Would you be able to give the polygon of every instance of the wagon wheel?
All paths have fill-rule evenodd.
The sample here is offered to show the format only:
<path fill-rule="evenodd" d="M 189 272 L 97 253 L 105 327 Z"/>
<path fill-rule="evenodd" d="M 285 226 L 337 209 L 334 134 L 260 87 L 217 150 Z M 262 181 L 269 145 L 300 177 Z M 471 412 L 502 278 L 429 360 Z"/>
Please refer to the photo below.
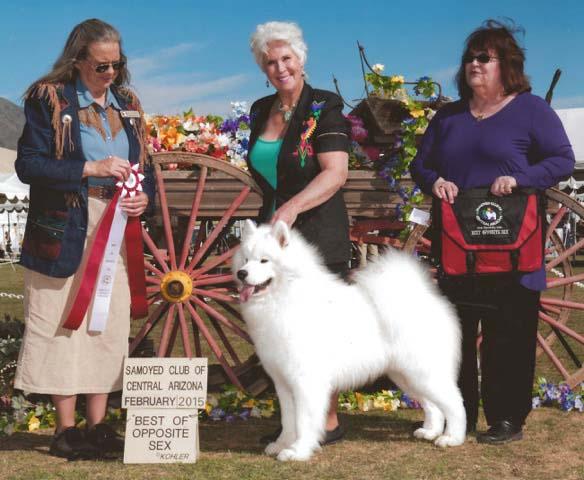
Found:
<path fill-rule="evenodd" d="M 154 154 L 154 167 L 157 189 L 157 210 L 161 228 L 141 229 L 145 246 L 145 264 L 148 300 L 150 307 L 149 316 L 130 344 L 130 352 L 134 351 L 143 339 L 155 330 L 161 333 L 156 352 L 158 357 L 171 356 L 179 331 L 182 347 L 176 349 L 185 356 L 212 356 L 222 368 L 219 383 L 229 382 L 243 389 L 253 390 L 248 381 L 249 371 L 256 372 L 257 357 L 253 355 L 243 362 L 241 351 L 252 353 L 252 341 L 245 330 L 242 318 L 237 308 L 238 296 L 230 270 L 231 259 L 237 247 L 229 237 L 230 226 L 239 218 L 255 217 L 261 202 L 261 191 L 249 174 L 226 162 L 208 156 L 179 152 Z M 187 171 L 163 171 L 163 165 L 178 163 L 192 167 Z M 209 384 L 214 383 L 210 375 Z"/>
<path fill-rule="evenodd" d="M 584 206 L 566 194 L 556 189 L 546 189 L 548 222 L 546 233 L 546 256 L 547 288 L 541 295 L 537 341 L 538 370 L 547 375 L 551 366 L 569 386 L 573 387 L 584 381 L 584 312 L 584 283 L 584 272 L 575 270 L 570 260 L 580 250 L 584 247 L 584 238 L 578 239 L 572 247 L 565 248 L 556 230 L 571 212 L 584 220 Z M 405 243 L 404 251 L 429 253 L 430 241 L 424 237 L 427 227 L 423 225 L 415 225 Z M 549 360 L 549 364 L 545 365 L 544 357 Z"/>

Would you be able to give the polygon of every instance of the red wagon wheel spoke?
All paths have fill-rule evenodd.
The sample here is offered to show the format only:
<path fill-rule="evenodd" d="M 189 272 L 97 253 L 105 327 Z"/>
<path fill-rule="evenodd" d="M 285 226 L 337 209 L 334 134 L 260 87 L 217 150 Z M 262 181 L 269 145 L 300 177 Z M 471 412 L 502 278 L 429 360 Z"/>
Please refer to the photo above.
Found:
<path fill-rule="evenodd" d="M 163 328 L 159 347 L 158 354 L 159 357 L 165 357 L 169 347 L 171 329 L 174 327 L 176 304 L 171 304 L 169 309 L 167 315 Z"/>
<path fill-rule="evenodd" d="M 142 232 L 143 240 L 153 256 L 157 261 L 165 273 L 168 273 L 170 270 L 166 260 L 161 253 L 146 230 L 142 227 Z"/>
<path fill-rule="evenodd" d="M 145 269 L 152 273 L 153 274 L 158 276 L 161 277 L 165 274 L 153 265 L 147 260 L 145 259 L 144 263 L 145 267 Z"/>
<path fill-rule="evenodd" d="M 213 326 L 220 338 L 225 348 L 229 354 L 234 364 L 234 368 L 242 364 L 235 350 L 229 341 L 222 328 L 220 324 L 214 318 L 209 318 L 210 322 Z"/>
<path fill-rule="evenodd" d="M 183 305 L 178 304 L 178 313 L 183 343 L 183 347 L 185 354 L 185 356 L 191 358 L 192 356 L 192 352 L 189 339 L 189 334 L 188 327 L 184 313 L 184 309 Z"/>
<path fill-rule="evenodd" d="M 172 233 L 172 229 L 169 212 L 166 193 L 160 165 L 156 164 L 155 167 L 157 184 L 162 214 L 164 231 L 171 267 L 175 271 L 177 268 L 174 240 Z"/>
<path fill-rule="evenodd" d="M 252 343 L 251 339 L 245 331 L 244 331 L 238 326 L 229 320 L 224 316 L 212 307 L 203 301 L 196 297 L 192 297 L 191 302 L 198 306 L 202 309 L 209 315 L 215 319 L 219 321 L 250 343 Z"/>
<path fill-rule="evenodd" d="M 210 290 L 193 288 L 193 293 L 200 296 L 212 298 L 216 300 L 231 301 L 235 299 L 223 293 L 214 290 Z"/>
<path fill-rule="evenodd" d="M 205 240 L 200 248 L 193 257 L 187 269 L 188 273 L 192 272 L 197 264 L 205 254 L 210 246 L 211 246 L 223 230 L 227 223 L 231 218 L 236 210 L 242 204 L 249 194 L 251 189 L 248 185 L 242 189 L 240 193 L 233 201 L 219 221 L 209 236 Z"/>
<path fill-rule="evenodd" d="M 546 231 L 546 241 L 548 241 L 553 233 L 568 211 L 567 206 L 561 206 L 557 212 L 554 215 L 549 223 L 548 227 Z"/>
<path fill-rule="evenodd" d="M 207 177 L 208 167 L 204 166 L 201 170 L 196 189 L 195 197 L 194 197 L 188 224 L 183 242 L 183 246 L 179 266 L 180 270 L 184 269 L 188 254 L 190 245 L 198 214 L 204 189 L 205 183 Z"/>
<path fill-rule="evenodd" d="M 242 357 L 242 351 L 249 352 L 250 339 L 235 305 L 238 296 L 230 269 L 231 259 L 237 249 L 235 234 L 238 220 L 256 216 L 261 203 L 260 190 L 250 175 L 224 161 L 202 155 L 179 152 L 168 153 L 154 154 L 156 181 L 158 194 L 154 216 L 143 230 L 143 238 L 148 255 L 145 261 L 148 300 L 153 312 L 137 333 L 141 340 L 149 335 L 159 334 L 156 350 L 158 356 L 169 356 L 177 349 L 186 356 L 206 354 L 206 343 L 231 383 L 243 387 L 238 377 L 250 363 Z M 168 162 L 192 166 L 192 170 L 170 171 L 163 168 Z"/>
<path fill-rule="evenodd" d="M 217 359 L 223 367 L 230 380 L 237 386 L 243 389 L 243 387 L 234 372 L 233 369 L 226 360 L 219 346 L 207 328 L 203 320 L 198 314 L 193 306 L 189 303 L 186 304 L 193 319 L 196 323 L 202 335 L 204 336 Z"/>
<path fill-rule="evenodd" d="M 231 274 L 227 275 L 216 275 L 205 277 L 199 280 L 194 281 L 192 285 L 196 286 L 213 285 L 224 284 L 233 282 L 233 278 Z"/>
<path fill-rule="evenodd" d="M 237 249 L 235 248 L 231 248 L 226 252 L 220 255 L 214 259 L 206 262 L 203 268 L 197 269 L 192 272 L 194 276 L 200 276 L 211 270 L 220 264 L 224 263 L 232 257 L 235 253 Z"/>
<path fill-rule="evenodd" d="M 131 355 L 136 348 L 162 317 L 165 311 L 169 306 L 166 304 L 161 304 L 154 312 L 150 314 L 146 322 L 139 331 L 134 337 L 133 341 L 129 344 L 129 351 Z"/>
<path fill-rule="evenodd" d="M 227 303 L 222 302 L 224 301 L 219 301 L 218 304 L 228 312 L 229 312 L 231 316 L 238 319 L 241 323 L 245 323 L 240 313 L 230 305 Z"/>

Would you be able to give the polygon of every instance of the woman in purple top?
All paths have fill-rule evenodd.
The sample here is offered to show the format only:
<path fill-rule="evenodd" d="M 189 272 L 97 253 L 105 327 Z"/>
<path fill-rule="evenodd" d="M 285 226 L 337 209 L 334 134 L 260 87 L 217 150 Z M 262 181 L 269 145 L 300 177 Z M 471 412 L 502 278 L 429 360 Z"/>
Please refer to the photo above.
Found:
<path fill-rule="evenodd" d="M 461 63 L 456 79 L 461 99 L 442 108 L 432 120 L 425 134 L 417 156 L 411 166 L 412 177 L 424 192 L 453 203 L 459 191 L 477 187 L 489 187 L 492 194 L 502 196 L 510 194 L 514 188 L 531 187 L 544 190 L 571 174 L 574 166 L 574 154 L 560 120 L 544 100 L 531 94 L 529 81 L 524 72 L 524 51 L 518 46 L 510 27 L 489 19 L 467 38 Z M 469 279 L 440 276 L 441 289 L 457 307 L 462 327 L 462 362 L 459 381 L 465 403 L 468 431 L 475 431 L 478 414 L 479 396 L 476 343 L 479 320 L 483 337 L 481 348 L 482 399 L 489 430 L 476 436 L 479 442 L 496 444 L 522 439 L 522 427 L 531 408 L 531 396 L 534 372 L 539 295 L 546 285 L 545 272 L 542 265 L 542 270 L 503 281 L 493 278 Z"/>

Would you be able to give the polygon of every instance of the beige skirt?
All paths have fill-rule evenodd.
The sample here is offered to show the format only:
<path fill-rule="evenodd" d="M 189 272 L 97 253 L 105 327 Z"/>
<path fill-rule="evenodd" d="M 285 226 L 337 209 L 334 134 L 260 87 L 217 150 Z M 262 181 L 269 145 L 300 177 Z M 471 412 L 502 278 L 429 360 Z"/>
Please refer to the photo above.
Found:
<path fill-rule="evenodd" d="M 107 205 L 107 201 L 89 198 L 89 210 L 88 233 L 81 265 L 76 274 L 68 278 L 54 278 L 26 269 L 24 275 L 25 292 L 24 299 L 25 330 L 16 373 L 15 388 L 28 392 L 63 395 L 90 393 L 107 393 L 121 389 L 123 359 L 128 353 L 128 338 L 130 330 L 130 296 L 125 258 L 125 246 L 123 244 L 117 268 L 106 329 L 102 333 L 88 332 L 88 318 L 92 309 L 91 303 L 81 326 L 76 331 L 60 328 L 66 319 L 77 292 L 81 278 L 98 224 Z"/>

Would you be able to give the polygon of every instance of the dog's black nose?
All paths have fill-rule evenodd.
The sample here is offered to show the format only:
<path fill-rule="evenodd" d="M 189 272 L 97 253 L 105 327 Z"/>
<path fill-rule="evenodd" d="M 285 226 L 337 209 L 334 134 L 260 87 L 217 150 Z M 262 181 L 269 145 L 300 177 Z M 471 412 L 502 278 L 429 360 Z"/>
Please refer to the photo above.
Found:
<path fill-rule="evenodd" d="M 239 280 L 243 281 L 248 276 L 248 272 L 247 271 L 242 269 L 237 272 L 237 276 Z"/>

